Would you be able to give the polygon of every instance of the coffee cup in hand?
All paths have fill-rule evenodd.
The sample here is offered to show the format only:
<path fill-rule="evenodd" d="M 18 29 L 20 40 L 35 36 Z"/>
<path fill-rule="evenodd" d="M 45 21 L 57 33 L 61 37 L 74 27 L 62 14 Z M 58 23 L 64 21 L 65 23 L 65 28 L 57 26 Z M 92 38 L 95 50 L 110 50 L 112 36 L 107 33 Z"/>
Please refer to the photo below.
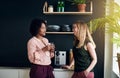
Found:
<path fill-rule="evenodd" d="M 55 44 L 54 43 L 50 43 L 51 49 L 50 51 L 53 52 L 55 51 Z"/>

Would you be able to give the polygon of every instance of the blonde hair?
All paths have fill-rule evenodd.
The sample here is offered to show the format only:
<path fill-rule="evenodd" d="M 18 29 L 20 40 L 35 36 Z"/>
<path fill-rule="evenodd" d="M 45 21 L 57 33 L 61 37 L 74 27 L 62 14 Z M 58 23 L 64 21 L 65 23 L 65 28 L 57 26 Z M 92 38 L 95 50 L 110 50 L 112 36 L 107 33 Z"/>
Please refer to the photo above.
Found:
<path fill-rule="evenodd" d="M 77 27 L 78 29 L 78 31 L 75 37 L 74 45 L 77 44 L 77 46 L 75 47 L 80 48 L 82 45 L 83 47 L 87 38 L 93 45 L 95 49 L 96 47 L 96 46 L 91 35 L 88 27 L 86 23 L 82 21 L 78 21 L 74 23 Z M 77 42 L 78 39 L 79 42 Z M 86 46 L 86 45 L 85 44 L 85 46 Z"/>

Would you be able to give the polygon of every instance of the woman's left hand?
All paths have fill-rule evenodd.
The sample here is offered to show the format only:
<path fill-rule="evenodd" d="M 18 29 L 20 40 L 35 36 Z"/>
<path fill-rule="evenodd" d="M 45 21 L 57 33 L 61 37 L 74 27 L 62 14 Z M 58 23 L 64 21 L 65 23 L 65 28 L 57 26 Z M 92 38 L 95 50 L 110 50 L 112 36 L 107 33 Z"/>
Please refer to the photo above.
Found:
<path fill-rule="evenodd" d="M 85 70 L 84 73 L 85 76 L 87 77 L 89 73 L 89 71 Z"/>
<path fill-rule="evenodd" d="M 53 58 L 54 56 L 54 52 L 50 52 L 50 57 Z"/>

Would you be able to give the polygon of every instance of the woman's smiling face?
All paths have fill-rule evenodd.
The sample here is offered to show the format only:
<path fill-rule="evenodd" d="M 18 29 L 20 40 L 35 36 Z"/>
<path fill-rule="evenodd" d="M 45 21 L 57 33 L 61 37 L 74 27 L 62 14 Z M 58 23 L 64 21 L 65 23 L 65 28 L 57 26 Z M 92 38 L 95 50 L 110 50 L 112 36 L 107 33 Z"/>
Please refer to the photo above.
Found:
<path fill-rule="evenodd" d="M 39 27 L 39 31 L 38 34 L 42 36 L 45 36 L 46 34 L 46 25 L 43 23 L 42 22 L 40 29 Z"/>
<path fill-rule="evenodd" d="M 72 29 L 73 32 L 76 37 L 78 30 L 78 29 L 76 24 L 73 24 Z"/>

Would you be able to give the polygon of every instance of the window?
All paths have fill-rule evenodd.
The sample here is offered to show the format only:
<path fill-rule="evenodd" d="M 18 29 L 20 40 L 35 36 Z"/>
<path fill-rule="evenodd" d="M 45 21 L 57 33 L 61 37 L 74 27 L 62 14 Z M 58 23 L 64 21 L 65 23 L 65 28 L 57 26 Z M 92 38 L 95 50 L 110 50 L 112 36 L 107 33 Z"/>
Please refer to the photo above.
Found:
<path fill-rule="evenodd" d="M 120 53 L 120 47 L 116 47 L 118 46 L 115 44 L 113 44 L 113 71 L 119 75 L 119 69 L 117 59 L 117 53 Z M 120 0 L 114 0 L 114 1 L 120 5 Z M 113 34 L 113 37 L 118 36 L 115 34 Z M 118 20 L 118 22 L 119 22 L 119 21 Z"/>

